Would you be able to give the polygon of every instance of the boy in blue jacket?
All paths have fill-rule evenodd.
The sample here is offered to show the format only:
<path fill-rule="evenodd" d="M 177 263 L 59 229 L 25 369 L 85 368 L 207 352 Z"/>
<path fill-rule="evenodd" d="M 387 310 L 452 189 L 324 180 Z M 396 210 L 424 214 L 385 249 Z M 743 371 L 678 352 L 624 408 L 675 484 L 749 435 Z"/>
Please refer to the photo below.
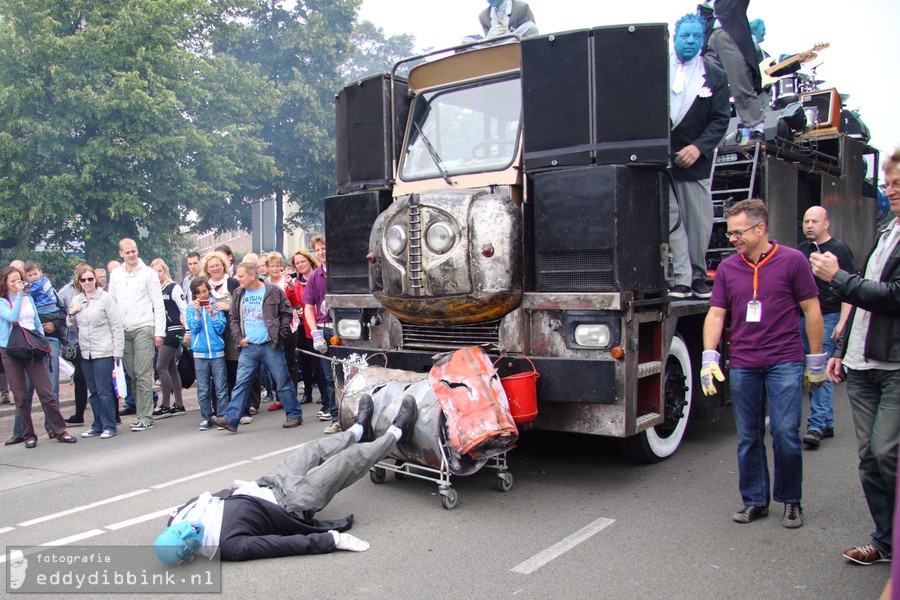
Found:
<path fill-rule="evenodd" d="M 228 404 L 228 385 L 224 350 L 225 346 L 223 335 L 226 326 L 227 318 L 224 312 L 215 309 L 214 303 L 210 301 L 210 285 L 204 277 L 196 277 L 191 281 L 190 290 L 193 300 L 186 308 L 186 322 L 191 338 L 197 385 L 197 395 L 202 417 L 199 430 L 204 431 L 210 429 L 212 416 L 217 407 L 225 408 Z M 210 379 L 215 387 L 216 403 L 211 405 L 210 390 Z"/>

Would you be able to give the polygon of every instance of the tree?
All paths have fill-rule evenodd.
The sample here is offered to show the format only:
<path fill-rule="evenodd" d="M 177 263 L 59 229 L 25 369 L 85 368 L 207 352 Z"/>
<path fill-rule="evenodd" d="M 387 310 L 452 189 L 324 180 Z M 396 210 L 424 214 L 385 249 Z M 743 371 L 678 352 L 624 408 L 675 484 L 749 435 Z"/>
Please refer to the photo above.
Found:
<path fill-rule="evenodd" d="M 342 65 L 341 72 L 345 84 L 367 77 L 382 73 L 389 73 L 397 61 L 414 54 L 415 36 L 411 34 L 404 34 L 385 37 L 383 29 L 378 27 L 370 21 L 362 21 L 357 24 L 352 39 L 353 50 L 350 59 Z M 409 72 L 407 67 L 401 73 Z"/>
<path fill-rule="evenodd" d="M 272 177 L 246 180 L 239 193 L 248 201 L 275 198 L 277 211 L 281 211 L 284 197 L 288 197 L 300 207 L 298 215 L 277 214 L 277 249 L 281 250 L 285 220 L 290 225 L 309 224 L 303 218 L 305 214 L 321 214 L 322 199 L 334 189 L 334 132 L 333 97 L 340 85 L 340 69 L 350 53 L 350 38 L 357 8 L 362 0 L 309 0 L 293 2 L 282 0 L 263 0 L 258 9 L 248 13 L 246 20 L 234 21 L 215 33 L 213 38 L 215 52 L 234 57 L 240 64 L 257 66 L 277 92 L 277 106 L 271 115 L 262 121 L 261 134 L 277 169 Z"/>
<path fill-rule="evenodd" d="M 274 161 L 267 155 L 256 124 L 245 115 L 269 116 L 277 93 L 255 67 L 209 52 L 208 35 L 246 12 L 241 0 L 0 0 L 0 238 L 17 237 L 23 249 L 41 240 L 50 248 L 64 249 L 73 241 L 82 241 L 88 262 L 114 255 L 117 240 L 126 236 L 140 240 L 142 256 L 165 255 L 181 242 L 180 230 L 194 210 L 203 217 L 214 211 L 220 224 L 240 222 L 233 209 L 242 201 L 238 193 L 245 179 L 264 179 L 274 173 Z"/>

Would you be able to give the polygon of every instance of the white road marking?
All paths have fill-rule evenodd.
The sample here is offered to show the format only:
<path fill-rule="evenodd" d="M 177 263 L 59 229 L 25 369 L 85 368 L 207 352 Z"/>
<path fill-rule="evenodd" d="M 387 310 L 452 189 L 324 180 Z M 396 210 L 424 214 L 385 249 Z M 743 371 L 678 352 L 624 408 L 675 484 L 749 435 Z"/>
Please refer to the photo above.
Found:
<path fill-rule="evenodd" d="M 74 508 L 29 520 L 18 524 L 19 527 L 25 527 L 51 520 L 107 504 L 130 498 L 151 491 L 148 489 L 140 489 L 131 492 Z"/>
<path fill-rule="evenodd" d="M 105 526 L 104 529 L 113 530 L 113 531 L 161 517 L 169 515 L 176 507 L 171 507 L 166 509 L 143 515 L 130 519 L 113 524 Z"/>
<path fill-rule="evenodd" d="M 91 530 L 49 542 L 45 542 L 42 546 L 61 546 L 92 537 L 104 534 L 105 530 L 96 529 Z"/>
<path fill-rule="evenodd" d="M 250 463 L 250 460 L 244 460 L 233 463 L 198 473 L 152 486 L 151 487 L 152 489 L 157 490 L 188 481 L 211 474 L 219 472 Z"/>
<path fill-rule="evenodd" d="M 600 518 L 537 554 L 513 567 L 510 571 L 527 575 L 542 567 L 587 540 L 615 522 L 615 520 L 606 518 Z"/>
<path fill-rule="evenodd" d="M 15 530 L 15 527 L 3 527 L 5 528 L 0 528 L 0 534 Z"/>

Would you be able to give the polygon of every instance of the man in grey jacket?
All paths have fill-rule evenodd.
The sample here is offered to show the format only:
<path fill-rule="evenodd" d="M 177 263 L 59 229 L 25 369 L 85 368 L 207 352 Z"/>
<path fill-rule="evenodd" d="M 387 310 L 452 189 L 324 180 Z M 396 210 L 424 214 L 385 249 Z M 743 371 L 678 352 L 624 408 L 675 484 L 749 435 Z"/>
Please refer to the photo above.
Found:
<path fill-rule="evenodd" d="M 264 364 L 276 386 L 276 392 L 285 409 L 287 418 L 283 424 L 283 428 L 293 428 L 302 424 L 302 410 L 297 398 L 296 389 L 290 378 L 284 353 L 283 340 L 289 333 L 293 313 L 286 296 L 280 287 L 260 281 L 257 265 L 252 263 L 240 263 L 236 271 L 240 287 L 234 292 L 228 318 L 233 337 L 240 350 L 236 380 L 230 401 L 222 416 L 213 416 L 213 424 L 236 433 L 240 419 L 245 411 L 251 384 L 260 365 Z"/>
<path fill-rule="evenodd" d="M 119 243 L 119 253 L 125 264 L 110 273 L 109 292 L 118 306 L 125 334 L 125 344 L 123 356 L 124 367 L 133 380 L 137 419 L 130 431 L 139 432 L 153 428 L 153 374 L 154 348 L 162 345 L 166 330 L 166 319 L 159 279 L 155 271 L 144 264 L 138 256 L 138 249 L 135 241 L 125 237 Z"/>

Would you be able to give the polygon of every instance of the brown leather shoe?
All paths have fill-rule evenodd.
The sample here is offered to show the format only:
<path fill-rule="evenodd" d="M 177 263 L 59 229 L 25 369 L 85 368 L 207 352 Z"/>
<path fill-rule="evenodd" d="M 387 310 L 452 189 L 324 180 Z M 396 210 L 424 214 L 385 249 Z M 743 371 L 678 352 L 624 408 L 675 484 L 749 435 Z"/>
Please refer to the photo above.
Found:
<path fill-rule="evenodd" d="M 290 418 L 285 421 L 282 426 L 284 428 L 294 428 L 299 426 L 303 423 L 302 417 L 298 418 Z"/>
<path fill-rule="evenodd" d="M 237 428 L 229 422 L 222 416 L 212 416 L 212 423 L 229 431 L 235 433 L 237 432 Z"/>
<path fill-rule="evenodd" d="M 9 446 L 17 444 L 22 443 L 25 441 L 24 437 L 18 436 L 13 436 L 6 440 L 4 444 L 5 446 Z"/>
<path fill-rule="evenodd" d="M 891 562 L 890 558 L 885 556 L 879 549 L 872 544 L 865 544 L 865 545 L 853 547 L 846 550 L 842 553 L 843 557 L 858 564 L 868 566 L 880 562 Z"/>

